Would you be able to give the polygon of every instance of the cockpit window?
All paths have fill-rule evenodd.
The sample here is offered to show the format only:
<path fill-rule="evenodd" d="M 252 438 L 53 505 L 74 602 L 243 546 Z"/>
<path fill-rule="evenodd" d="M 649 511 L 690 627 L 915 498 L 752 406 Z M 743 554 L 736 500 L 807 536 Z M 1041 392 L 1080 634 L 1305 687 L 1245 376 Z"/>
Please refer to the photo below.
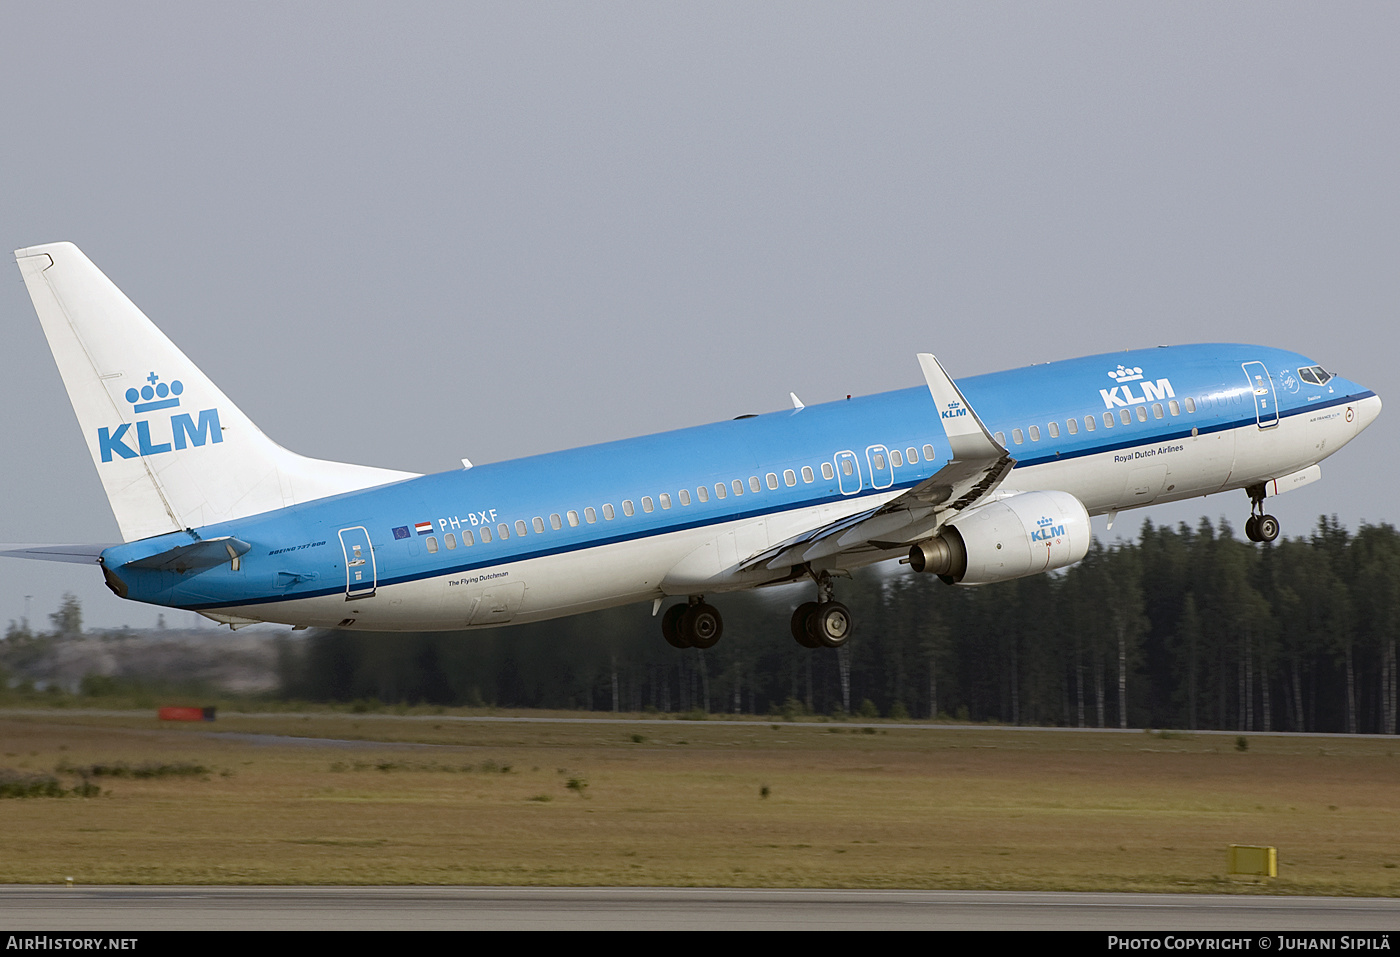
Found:
<path fill-rule="evenodd" d="M 1324 385 L 1334 376 L 1320 366 L 1312 366 L 1314 367 L 1303 368 L 1298 370 L 1299 376 L 1303 381 L 1318 385 Z"/>

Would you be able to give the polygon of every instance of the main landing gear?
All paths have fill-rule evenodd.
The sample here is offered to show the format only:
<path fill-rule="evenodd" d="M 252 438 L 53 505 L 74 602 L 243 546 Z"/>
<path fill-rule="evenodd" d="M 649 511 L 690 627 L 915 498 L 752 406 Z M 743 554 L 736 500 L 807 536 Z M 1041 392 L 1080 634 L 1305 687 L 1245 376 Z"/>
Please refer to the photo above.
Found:
<path fill-rule="evenodd" d="M 1263 513 L 1264 488 L 1261 484 L 1247 488 L 1251 501 L 1251 515 L 1245 525 L 1245 535 L 1252 542 L 1274 542 L 1280 534 L 1280 525 L 1276 517 Z"/>
<path fill-rule="evenodd" d="M 806 602 L 796 609 L 791 620 L 791 631 L 794 639 L 805 648 L 836 648 L 844 645 L 849 638 L 853 628 L 853 622 L 849 611 L 845 605 L 833 599 L 833 587 L 829 574 L 823 572 L 818 578 L 818 601 Z"/>
<path fill-rule="evenodd" d="M 818 600 L 804 603 L 795 610 L 791 620 L 791 634 L 799 644 L 807 648 L 839 648 L 847 642 L 853 630 L 853 622 L 849 609 L 833 598 L 833 587 L 830 575 L 824 572 L 817 576 Z M 723 632 L 723 621 L 717 609 L 703 601 L 702 596 L 692 596 L 686 604 L 673 605 L 664 612 L 661 623 L 663 634 L 668 644 L 679 649 L 692 648 L 709 649 L 719 641 Z"/>
<path fill-rule="evenodd" d="M 702 596 L 693 596 L 688 604 L 671 606 L 662 617 L 662 630 L 666 641 L 676 649 L 693 648 L 707 649 L 713 647 L 723 634 L 723 621 L 717 609 L 703 602 Z"/>

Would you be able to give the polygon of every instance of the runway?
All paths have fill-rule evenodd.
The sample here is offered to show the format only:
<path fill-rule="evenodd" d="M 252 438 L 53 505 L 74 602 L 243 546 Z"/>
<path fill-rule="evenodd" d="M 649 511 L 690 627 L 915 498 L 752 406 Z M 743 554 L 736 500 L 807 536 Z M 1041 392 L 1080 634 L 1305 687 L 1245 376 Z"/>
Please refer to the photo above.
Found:
<path fill-rule="evenodd" d="M 1259 937 L 1282 932 L 1331 931 L 1388 938 L 1400 925 L 1400 899 L 1195 895 L 886 890 L 773 890 L 688 888 L 359 887 L 163 887 L 141 886 L 66 887 L 10 885 L 0 887 L 0 929 L 9 932 L 224 930 L 868 930 L 1163 931 L 1186 935 L 1197 932 L 1240 931 Z"/>

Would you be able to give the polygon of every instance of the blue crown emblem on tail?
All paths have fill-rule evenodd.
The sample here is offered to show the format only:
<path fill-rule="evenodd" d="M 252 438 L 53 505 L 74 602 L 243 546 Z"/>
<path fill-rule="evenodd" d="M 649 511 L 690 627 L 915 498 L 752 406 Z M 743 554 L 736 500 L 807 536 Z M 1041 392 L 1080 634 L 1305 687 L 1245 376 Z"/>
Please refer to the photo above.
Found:
<path fill-rule="evenodd" d="M 185 388 L 180 380 L 174 380 L 168 384 L 163 381 L 152 371 L 147 377 L 148 384 L 138 389 L 134 387 L 126 389 L 125 399 L 134 405 L 134 412 L 141 413 L 180 406 L 180 396 Z"/>
<path fill-rule="evenodd" d="M 194 413 L 176 412 L 168 417 L 168 433 L 164 417 L 123 422 L 114 429 L 102 427 L 97 430 L 98 451 L 101 463 L 113 462 L 114 458 L 131 459 L 213 444 L 221 444 L 224 440 L 217 409 L 209 408 Z M 133 413 L 140 414 L 179 408 L 185 387 L 179 379 L 166 383 L 153 371 L 146 376 L 146 385 L 125 389 L 124 397 L 132 406 Z M 135 447 L 127 443 L 134 440 Z"/>

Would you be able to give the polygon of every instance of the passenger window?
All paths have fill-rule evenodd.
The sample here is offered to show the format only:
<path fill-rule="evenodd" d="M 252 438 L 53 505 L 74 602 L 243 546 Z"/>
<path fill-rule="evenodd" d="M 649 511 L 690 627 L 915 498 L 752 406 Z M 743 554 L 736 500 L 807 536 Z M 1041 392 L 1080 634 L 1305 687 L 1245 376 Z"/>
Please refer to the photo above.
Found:
<path fill-rule="evenodd" d="M 697 487 L 696 495 L 699 503 L 707 503 L 709 499 L 709 494 L 706 486 Z"/>
<path fill-rule="evenodd" d="M 895 449 L 890 451 L 890 456 L 893 467 L 899 468 L 903 465 L 902 453 L 897 449 Z"/>
<path fill-rule="evenodd" d="M 455 534 L 450 532 L 445 535 L 445 544 L 448 550 L 454 550 L 457 546 L 457 540 Z"/>
<path fill-rule="evenodd" d="M 796 483 L 796 473 L 790 469 L 786 469 L 783 474 L 785 486 L 794 487 Z"/>
<path fill-rule="evenodd" d="M 1096 420 L 1092 415 L 1084 416 L 1085 429 L 1090 432 L 1095 431 L 1096 427 Z"/>
<path fill-rule="evenodd" d="M 630 517 L 634 515 L 634 506 L 631 500 L 624 500 L 622 506 L 624 515 Z"/>
<path fill-rule="evenodd" d="M 906 461 L 912 465 L 918 462 L 919 458 L 917 449 L 911 447 L 906 450 Z"/>
<path fill-rule="evenodd" d="M 439 544 L 437 538 L 434 536 L 428 536 L 425 542 L 426 549 L 430 553 L 437 553 L 439 549 Z"/>
<path fill-rule="evenodd" d="M 499 523 L 497 529 L 499 539 L 503 541 L 508 539 L 510 537 L 508 524 L 503 523 Z"/>
<path fill-rule="evenodd" d="M 852 462 L 848 457 L 841 460 L 841 467 L 843 474 L 849 477 L 853 474 L 853 466 Z"/>
<path fill-rule="evenodd" d="M 1187 397 L 1185 400 L 1185 406 L 1188 413 L 1196 413 L 1196 404 L 1193 397 Z"/>
<path fill-rule="evenodd" d="M 1180 405 L 1176 399 L 1171 399 L 1169 402 L 1169 408 L 1170 414 L 1174 417 L 1180 415 Z"/>
<path fill-rule="evenodd" d="M 597 517 L 596 510 L 591 506 L 585 508 L 584 513 L 585 521 L 590 524 L 596 523 Z"/>
<path fill-rule="evenodd" d="M 604 505 L 602 509 L 605 520 L 610 521 L 614 519 L 615 513 L 613 506 L 609 503 Z"/>
<path fill-rule="evenodd" d="M 1160 419 L 1164 417 L 1164 411 L 1163 406 L 1159 403 L 1154 403 L 1153 408 L 1153 413 L 1155 418 Z"/>
<path fill-rule="evenodd" d="M 1138 406 L 1136 411 L 1138 420 L 1141 422 L 1147 421 L 1147 410 L 1145 406 Z"/>
<path fill-rule="evenodd" d="M 1078 421 L 1076 418 L 1072 418 L 1067 421 L 1068 431 L 1070 435 L 1074 435 L 1078 433 Z"/>
<path fill-rule="evenodd" d="M 550 524 L 553 530 L 560 530 L 562 526 L 561 516 L 557 513 L 552 513 L 550 516 Z"/>
<path fill-rule="evenodd" d="M 834 470 L 830 462 L 823 462 L 821 466 L 821 471 L 824 479 L 829 480 L 834 479 Z"/>
<path fill-rule="evenodd" d="M 994 438 L 998 445 L 1005 447 L 1005 437 L 1004 432 L 1000 431 L 995 433 Z"/>
<path fill-rule="evenodd" d="M 1024 438 L 1023 431 L 1019 428 L 1015 428 L 1012 433 L 1013 437 L 1013 442 L 1017 445 L 1023 444 Z"/>
<path fill-rule="evenodd" d="M 524 520 L 517 520 L 515 524 L 516 532 L 517 536 L 524 537 L 527 533 L 527 527 Z"/>
<path fill-rule="evenodd" d="M 1122 424 L 1126 425 L 1130 424 L 1131 418 L 1130 412 L 1126 408 L 1119 411 L 1119 418 Z"/>
<path fill-rule="evenodd" d="M 463 530 L 462 535 L 462 542 L 464 546 L 469 547 L 475 544 L 475 539 L 473 533 L 469 530 Z"/>
<path fill-rule="evenodd" d="M 933 462 L 935 459 L 935 455 L 933 447 L 930 443 L 923 446 L 923 451 L 924 459 L 929 462 Z"/>
<path fill-rule="evenodd" d="M 1040 439 L 1040 431 L 1038 426 L 1034 425 L 1029 428 L 1030 439 L 1034 442 L 1038 442 Z"/>
<path fill-rule="evenodd" d="M 1103 413 L 1103 420 L 1105 428 L 1112 429 L 1116 423 L 1110 410 Z"/>
<path fill-rule="evenodd" d="M 802 478 L 804 483 L 809 484 L 814 481 L 814 474 L 812 468 L 809 466 L 804 466 L 801 470 Z"/>
<path fill-rule="evenodd" d="M 650 496 L 644 496 L 642 500 L 643 509 L 645 513 L 651 513 L 654 509 L 654 503 Z"/>
<path fill-rule="evenodd" d="M 484 525 L 480 527 L 481 539 L 483 543 L 490 543 L 492 539 L 489 527 Z"/>
<path fill-rule="evenodd" d="M 567 513 L 568 522 L 571 527 L 577 527 L 579 524 L 579 516 L 577 510 L 569 510 Z"/>
<path fill-rule="evenodd" d="M 743 482 L 740 480 L 736 479 L 731 482 L 736 496 L 744 494 L 744 489 Z"/>
<path fill-rule="evenodd" d="M 724 483 L 716 483 L 715 488 L 714 486 L 716 498 L 722 500 L 727 496 L 727 489 Z"/>
<path fill-rule="evenodd" d="M 671 500 L 668 493 L 661 493 L 659 496 L 659 501 L 663 510 L 667 510 L 671 508 Z M 685 504 L 688 504 L 688 497 L 686 492 L 682 491 L 681 494 Z"/>
<path fill-rule="evenodd" d="M 1049 436 L 1053 438 L 1059 438 L 1059 427 L 1057 422 L 1050 422 L 1048 425 Z"/>
<path fill-rule="evenodd" d="M 886 467 L 886 461 L 884 456 L 878 453 L 876 453 L 874 457 L 874 465 L 877 470 L 884 470 Z"/>

